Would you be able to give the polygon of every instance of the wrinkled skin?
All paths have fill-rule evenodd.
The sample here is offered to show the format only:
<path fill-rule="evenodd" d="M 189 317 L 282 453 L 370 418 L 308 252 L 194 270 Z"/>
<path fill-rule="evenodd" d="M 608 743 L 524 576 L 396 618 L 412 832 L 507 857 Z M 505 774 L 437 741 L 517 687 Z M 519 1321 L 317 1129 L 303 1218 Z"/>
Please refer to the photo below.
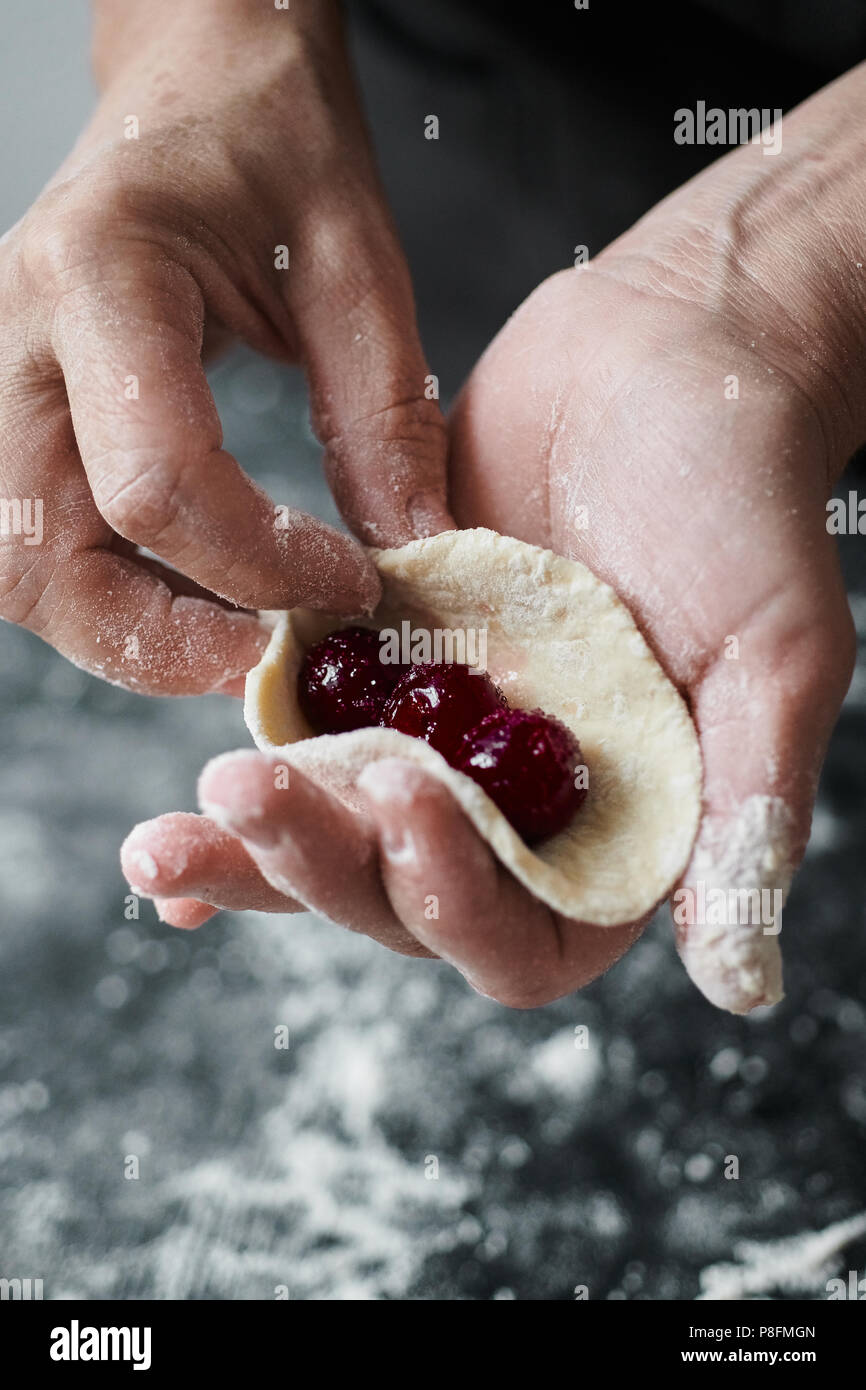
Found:
<path fill-rule="evenodd" d="M 805 845 L 817 771 L 852 668 L 852 632 L 835 550 L 824 524 L 830 449 L 818 413 L 778 353 L 752 348 L 748 329 L 684 297 L 685 282 L 663 289 L 658 276 L 624 242 L 592 267 L 552 277 L 514 316 L 474 371 L 452 419 L 451 497 L 459 523 L 487 525 L 586 562 L 623 595 L 672 679 L 687 694 L 700 732 L 706 774 L 705 815 L 722 819 L 756 792 L 783 797 L 794 810 L 795 855 Z M 418 769 L 393 760 L 370 767 L 362 778 L 368 814 L 353 816 L 295 773 L 291 793 L 276 791 L 268 757 L 247 752 L 221 758 L 204 770 L 200 804 L 221 830 L 188 816 L 138 827 L 123 850 L 129 878 L 154 895 L 285 912 L 297 901 L 406 953 L 432 952 L 451 961 L 477 989 L 509 1005 L 532 1006 L 576 989 L 607 969 L 636 938 L 643 924 L 602 929 L 566 920 L 533 899 L 498 863 L 442 787 Z M 208 910 L 183 902 L 162 905 L 163 916 L 178 923 L 204 920 Z M 137 852 L 145 847 L 159 866 L 156 877 L 142 883 Z M 724 380 L 739 376 L 740 400 L 725 400 Z M 425 917 L 425 898 L 439 896 L 439 920 Z M 739 638 L 739 661 L 724 658 L 729 635 Z M 264 876 L 250 891 L 250 860 Z M 756 997 L 732 1001 L 739 1010 L 763 1001 Z"/>
<path fill-rule="evenodd" d="M 44 193 L 0 245 L 0 489 L 6 498 L 40 498 L 44 507 L 44 542 L 28 546 L 19 535 L 0 537 L 0 617 L 27 626 L 84 669 L 146 694 L 194 694 L 217 689 L 236 694 L 267 638 L 252 610 L 306 604 L 345 615 L 371 611 L 379 594 L 378 576 L 356 541 L 297 510 L 278 511 L 227 452 L 201 358 L 235 336 L 281 360 L 303 362 L 334 493 L 361 539 L 410 538 L 444 525 L 445 427 L 436 402 L 424 398 L 426 365 L 418 339 L 408 272 L 381 194 L 332 4 L 302 7 L 291 21 L 246 0 L 210 15 L 158 0 L 146 9 L 102 0 L 95 66 L 106 90 L 92 122 Z M 280 247 L 289 249 L 289 269 L 282 268 Z"/>

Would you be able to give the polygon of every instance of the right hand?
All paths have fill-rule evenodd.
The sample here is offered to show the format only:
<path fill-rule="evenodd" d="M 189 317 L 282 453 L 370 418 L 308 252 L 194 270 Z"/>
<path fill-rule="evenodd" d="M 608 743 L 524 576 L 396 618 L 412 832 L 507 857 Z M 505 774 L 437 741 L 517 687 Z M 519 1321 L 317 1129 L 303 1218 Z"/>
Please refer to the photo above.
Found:
<path fill-rule="evenodd" d="M 137 7 L 104 0 L 97 8 L 96 66 L 105 91 L 92 123 L 36 204 L 0 242 L 0 497 L 42 506 L 41 544 L 14 533 L 0 537 L 0 615 L 35 632 L 84 669 L 143 693 L 241 692 L 243 674 L 258 659 L 266 636 L 251 609 L 310 605 L 345 615 L 372 610 L 380 589 L 375 571 L 355 541 L 310 516 L 277 510 L 224 449 L 218 415 L 202 367 L 202 347 L 233 334 L 282 361 L 303 361 L 309 376 L 315 426 L 326 447 L 325 467 L 341 512 L 355 532 L 370 544 L 393 545 L 451 524 L 445 506 L 445 434 L 437 403 L 424 397 L 427 369 L 417 334 L 409 275 L 381 194 L 332 4 L 295 4 L 289 12 L 237 0 L 181 7 L 163 0 Z M 278 246 L 289 247 L 290 269 L 276 268 Z M 131 114 L 138 122 L 138 138 L 126 138 Z"/>

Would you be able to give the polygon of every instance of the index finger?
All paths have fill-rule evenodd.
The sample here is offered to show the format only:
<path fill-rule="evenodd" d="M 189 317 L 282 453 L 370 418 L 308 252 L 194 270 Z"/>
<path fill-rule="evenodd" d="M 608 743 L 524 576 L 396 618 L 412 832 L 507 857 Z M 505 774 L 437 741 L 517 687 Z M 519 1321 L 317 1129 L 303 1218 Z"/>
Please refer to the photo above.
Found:
<path fill-rule="evenodd" d="M 378 575 L 356 541 L 315 518 L 274 504 L 222 447 L 222 428 L 200 360 L 204 309 L 200 291 L 189 272 L 165 258 L 141 253 L 131 278 L 128 252 L 122 270 L 111 265 L 104 280 L 81 284 L 63 293 L 54 318 L 53 346 L 64 375 L 79 453 L 101 516 L 123 537 L 150 549 L 201 586 L 245 608 L 288 608 L 301 604 L 345 615 L 371 611 L 379 595 Z"/>

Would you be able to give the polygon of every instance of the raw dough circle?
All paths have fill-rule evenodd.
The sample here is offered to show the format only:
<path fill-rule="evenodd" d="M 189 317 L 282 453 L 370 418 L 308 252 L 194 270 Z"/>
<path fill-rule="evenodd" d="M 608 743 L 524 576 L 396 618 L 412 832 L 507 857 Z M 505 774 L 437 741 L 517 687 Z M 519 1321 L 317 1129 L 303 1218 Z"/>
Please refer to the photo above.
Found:
<path fill-rule="evenodd" d="M 394 755 L 420 764 L 445 783 L 503 864 L 539 899 L 570 918 L 602 926 L 633 922 L 648 913 L 670 890 L 687 863 L 700 816 L 702 771 L 697 735 L 685 703 L 663 671 L 616 593 L 584 566 L 534 546 L 480 528 L 446 532 L 393 549 L 370 552 L 383 581 L 383 597 L 370 626 L 396 628 L 407 618 L 415 629 L 487 629 L 487 668 L 515 707 L 540 708 L 562 720 L 577 735 L 589 773 L 589 794 L 566 830 L 530 850 L 482 790 L 422 741 L 388 729 L 372 728 L 315 737 L 300 711 L 296 693 L 297 670 L 305 648 L 342 623 L 304 608 L 277 615 L 270 645 L 246 682 L 245 719 L 258 747 L 315 778 L 351 807 L 362 804 L 355 780 L 366 763 Z"/>

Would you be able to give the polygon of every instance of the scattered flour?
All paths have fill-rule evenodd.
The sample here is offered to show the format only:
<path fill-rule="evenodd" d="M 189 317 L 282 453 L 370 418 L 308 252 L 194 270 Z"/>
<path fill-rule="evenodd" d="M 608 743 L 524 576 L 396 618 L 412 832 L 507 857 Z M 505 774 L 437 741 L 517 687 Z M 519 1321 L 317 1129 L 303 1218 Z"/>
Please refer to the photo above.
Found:
<path fill-rule="evenodd" d="M 734 1246 L 734 1253 L 740 1264 L 720 1263 L 708 1267 L 700 1273 L 701 1300 L 741 1300 L 775 1291 L 817 1291 L 825 1289 L 827 1279 L 839 1271 L 840 1264 L 838 1256 L 845 1247 L 866 1234 L 866 1211 L 834 1224 L 819 1232 L 804 1232 L 794 1237 L 764 1243 L 743 1241 Z"/>

